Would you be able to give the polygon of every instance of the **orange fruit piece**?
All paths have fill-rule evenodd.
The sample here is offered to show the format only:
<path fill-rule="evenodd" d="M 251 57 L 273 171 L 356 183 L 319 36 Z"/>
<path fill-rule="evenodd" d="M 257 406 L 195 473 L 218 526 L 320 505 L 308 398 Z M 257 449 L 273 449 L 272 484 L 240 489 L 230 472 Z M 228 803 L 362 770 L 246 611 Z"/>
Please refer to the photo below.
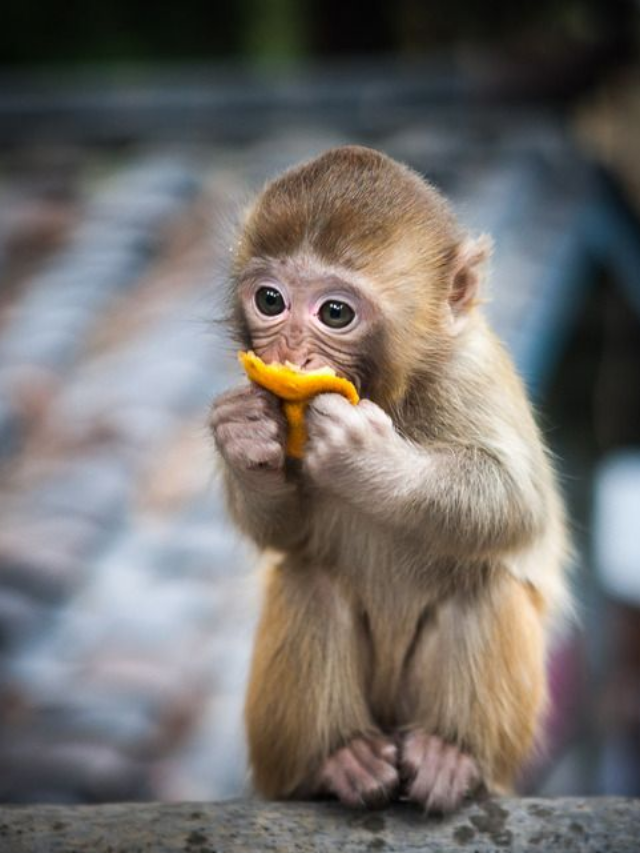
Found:
<path fill-rule="evenodd" d="M 333 370 L 329 367 L 311 371 L 304 371 L 292 364 L 265 364 L 260 357 L 251 352 L 239 352 L 238 357 L 249 379 L 272 393 L 283 401 L 283 410 L 287 420 L 288 428 L 286 451 L 290 457 L 302 458 L 307 437 L 304 414 L 310 400 L 321 393 L 339 393 L 355 406 L 360 398 L 354 385 L 347 379 L 336 376 Z"/>

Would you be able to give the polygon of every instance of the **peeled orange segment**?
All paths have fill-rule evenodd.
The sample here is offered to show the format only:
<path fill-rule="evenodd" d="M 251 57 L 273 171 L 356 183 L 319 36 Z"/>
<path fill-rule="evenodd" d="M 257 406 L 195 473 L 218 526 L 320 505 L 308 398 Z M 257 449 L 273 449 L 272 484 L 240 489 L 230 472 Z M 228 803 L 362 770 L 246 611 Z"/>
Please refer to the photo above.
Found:
<path fill-rule="evenodd" d="M 290 457 L 302 458 L 307 437 L 304 414 L 309 401 L 320 393 L 339 393 L 355 406 L 360 400 L 355 387 L 349 380 L 336 376 L 330 368 L 306 372 L 290 364 L 266 364 L 252 352 L 239 352 L 238 357 L 249 379 L 269 391 L 283 400 L 283 409 L 288 425 L 288 431 L 286 451 Z"/>

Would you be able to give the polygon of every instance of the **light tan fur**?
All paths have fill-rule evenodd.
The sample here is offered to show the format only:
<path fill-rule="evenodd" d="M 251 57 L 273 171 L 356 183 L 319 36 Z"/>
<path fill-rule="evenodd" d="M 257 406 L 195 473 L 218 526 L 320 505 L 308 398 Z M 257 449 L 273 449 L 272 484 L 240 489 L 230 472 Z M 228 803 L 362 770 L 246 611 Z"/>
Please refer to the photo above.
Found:
<path fill-rule="evenodd" d="M 568 552 L 563 511 L 549 460 L 521 384 L 505 351 L 487 327 L 477 305 L 478 285 L 488 242 L 470 241 L 459 228 L 445 200 L 416 174 L 376 152 L 351 146 L 332 151 L 268 184 L 248 215 L 232 270 L 235 295 L 246 267 L 259 258 L 290 265 L 295 270 L 336 271 L 375 299 L 379 313 L 366 356 L 374 366 L 365 383 L 367 429 L 354 420 L 331 446 L 322 416 L 339 403 L 318 398 L 307 463 L 263 490 L 258 471 L 248 479 L 227 464 L 224 476 L 233 518 L 260 546 L 278 549 L 282 555 L 272 566 L 256 642 L 245 713 L 255 788 L 269 798 L 288 798 L 315 792 L 312 782 L 328 757 L 360 736 L 391 735 L 417 730 L 436 735 L 474 759 L 489 790 L 508 791 L 534 743 L 546 704 L 545 660 L 549 630 L 568 602 L 563 567 Z M 246 346 L 252 343 L 236 303 L 240 339 Z"/>

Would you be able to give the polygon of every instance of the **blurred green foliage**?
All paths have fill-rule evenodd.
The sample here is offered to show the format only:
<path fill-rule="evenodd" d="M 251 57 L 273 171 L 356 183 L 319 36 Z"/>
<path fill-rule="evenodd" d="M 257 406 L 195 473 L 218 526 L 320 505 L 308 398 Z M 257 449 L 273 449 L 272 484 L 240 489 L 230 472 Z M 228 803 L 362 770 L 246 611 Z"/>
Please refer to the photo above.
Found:
<path fill-rule="evenodd" d="M 242 58 L 258 62 L 285 62 L 308 56 L 373 53 L 420 54 L 463 42 L 488 42 L 501 45 L 552 44 L 564 40 L 592 41 L 627 26 L 635 7 L 633 0 L 539 0 L 534 4 L 519 4 L 509 0 L 493 0 L 489 3 L 437 0 L 369 0 L 365 3 L 343 0 L 184 0 L 151 4 L 136 0 L 70 0 L 54 3 L 49 0 L 4 0 L 0 31 L 0 64 L 154 62 Z"/>

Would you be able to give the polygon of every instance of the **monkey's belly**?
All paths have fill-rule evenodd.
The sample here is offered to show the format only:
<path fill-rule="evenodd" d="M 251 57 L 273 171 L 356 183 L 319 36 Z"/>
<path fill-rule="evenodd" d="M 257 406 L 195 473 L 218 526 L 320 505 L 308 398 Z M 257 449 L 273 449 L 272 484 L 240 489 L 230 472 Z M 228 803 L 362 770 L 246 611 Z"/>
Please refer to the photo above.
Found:
<path fill-rule="evenodd" d="M 391 728 L 406 721 L 401 718 L 407 705 L 406 681 L 414 651 L 420 642 L 423 646 L 425 637 L 436 630 L 438 603 L 451 591 L 441 592 L 433 577 L 450 575 L 449 567 L 430 559 L 428 554 L 414 543 L 390 537 L 387 530 L 381 531 L 349 508 L 336 507 L 335 503 L 313 507 L 317 515 L 322 514 L 322 521 L 313 526 L 326 532 L 326 538 L 310 543 L 302 559 L 305 572 L 324 576 L 323 584 L 330 583 L 338 596 L 350 613 L 354 629 L 358 634 L 358 646 L 362 651 L 367 699 L 375 720 L 383 728 Z"/>
<path fill-rule="evenodd" d="M 406 594 L 413 602 L 417 596 L 427 603 L 440 596 L 440 580 L 451 576 L 450 568 L 445 562 L 430 555 L 427 543 L 395 534 L 387 528 L 382 528 L 365 515 L 343 502 L 315 495 L 311 510 L 314 516 L 313 533 L 305 548 L 304 558 L 310 562 L 326 564 L 345 584 L 377 601 L 398 592 L 403 599 Z"/>
<path fill-rule="evenodd" d="M 313 527 L 327 535 L 309 543 L 303 560 L 311 570 L 319 567 L 351 613 L 355 630 L 360 634 L 367 699 L 376 722 L 384 728 L 391 728 L 411 722 L 415 693 L 420 691 L 421 669 L 428 680 L 430 670 L 443 666 L 438 656 L 441 615 L 449 611 L 448 603 L 460 598 L 470 599 L 486 586 L 487 566 L 464 565 L 431 556 L 426 543 L 392 535 L 349 507 L 317 499 L 313 509 L 317 520 Z M 414 663 L 418 651 L 421 662 L 420 668 Z"/>
<path fill-rule="evenodd" d="M 409 603 L 405 597 L 394 602 L 396 606 L 380 614 L 374 606 L 368 611 L 366 643 L 370 658 L 368 672 L 367 698 L 374 718 L 383 729 L 392 729 L 411 721 L 411 690 L 408 682 L 416 649 L 424 646 L 427 637 L 434 636 L 437 631 L 436 609 L 420 606 L 417 602 Z"/>

